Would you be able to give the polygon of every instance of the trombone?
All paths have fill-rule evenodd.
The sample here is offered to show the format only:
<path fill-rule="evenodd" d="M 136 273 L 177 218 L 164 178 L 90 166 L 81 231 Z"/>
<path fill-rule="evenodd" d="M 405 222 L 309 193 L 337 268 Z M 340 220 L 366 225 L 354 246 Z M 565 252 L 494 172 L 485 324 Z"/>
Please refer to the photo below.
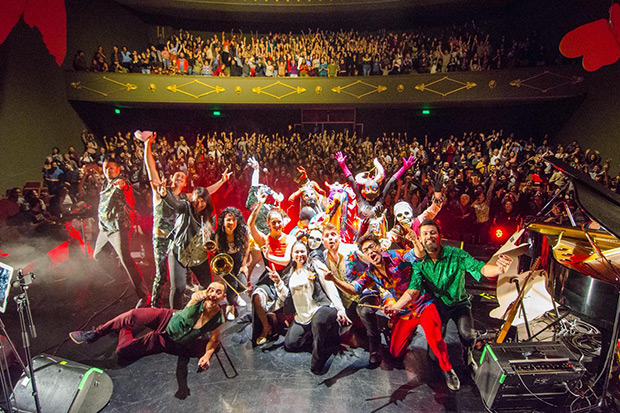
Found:
<path fill-rule="evenodd" d="M 229 254 L 223 253 L 219 253 L 213 257 L 210 263 L 210 267 L 214 278 L 217 277 L 223 281 L 231 290 L 239 296 L 247 291 L 247 288 L 241 280 L 236 276 L 232 272 L 234 264 L 233 259 Z M 234 278 L 239 284 L 243 286 L 243 291 L 240 293 L 224 278 L 229 275 Z"/>

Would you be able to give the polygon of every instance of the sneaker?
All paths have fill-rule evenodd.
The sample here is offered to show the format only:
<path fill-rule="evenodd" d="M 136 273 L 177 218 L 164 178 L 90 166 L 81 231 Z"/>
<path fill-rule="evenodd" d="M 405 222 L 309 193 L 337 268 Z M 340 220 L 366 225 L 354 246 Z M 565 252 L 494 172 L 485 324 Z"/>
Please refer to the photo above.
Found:
<path fill-rule="evenodd" d="M 225 315 L 226 313 L 226 318 L 228 321 L 232 321 L 235 319 L 235 315 L 234 306 L 230 305 L 227 305 L 226 308 Z"/>
<path fill-rule="evenodd" d="M 239 307 L 246 307 L 247 305 L 247 304 L 239 295 L 236 300 L 236 305 Z"/>
<path fill-rule="evenodd" d="M 451 369 L 451 370 L 443 372 L 446 382 L 448 388 L 453 391 L 458 391 L 460 388 L 460 381 L 457 375 L 453 369 Z"/>
<path fill-rule="evenodd" d="M 71 340 L 77 344 L 90 343 L 95 342 L 99 337 L 95 330 L 85 330 L 83 331 L 74 331 L 69 333 Z"/>

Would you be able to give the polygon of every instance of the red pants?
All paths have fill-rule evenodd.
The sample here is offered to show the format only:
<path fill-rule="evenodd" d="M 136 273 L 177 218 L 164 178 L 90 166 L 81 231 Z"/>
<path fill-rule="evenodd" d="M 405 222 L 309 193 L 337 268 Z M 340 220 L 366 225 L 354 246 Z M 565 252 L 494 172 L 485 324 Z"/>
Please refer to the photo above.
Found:
<path fill-rule="evenodd" d="M 144 356 L 161 353 L 165 353 L 199 358 L 204 355 L 207 342 L 203 339 L 198 339 L 184 345 L 177 344 L 166 335 L 166 328 L 173 314 L 173 310 L 157 308 L 140 308 L 125 312 L 96 328 L 98 335 L 103 336 L 111 332 L 118 332 L 119 336 L 116 351 L 120 364 L 127 365 Z M 137 338 L 134 338 L 132 329 L 144 326 L 153 330 Z"/>
<path fill-rule="evenodd" d="M 433 302 L 425 308 L 420 317 L 412 317 L 409 319 L 397 318 L 393 327 L 390 345 L 390 354 L 394 357 L 400 358 L 404 355 L 411 340 L 412 335 L 418 325 L 422 326 L 428 344 L 438 359 L 440 367 L 443 371 L 449 371 L 452 367 L 448 355 L 447 347 L 442 337 L 441 326 L 441 319 Z"/>

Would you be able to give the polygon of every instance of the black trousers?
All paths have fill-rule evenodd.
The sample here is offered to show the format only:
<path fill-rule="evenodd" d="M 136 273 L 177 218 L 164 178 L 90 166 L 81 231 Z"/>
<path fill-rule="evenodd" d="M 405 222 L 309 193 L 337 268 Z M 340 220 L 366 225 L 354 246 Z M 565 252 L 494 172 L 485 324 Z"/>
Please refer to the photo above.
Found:
<path fill-rule="evenodd" d="M 170 308 L 176 309 L 180 309 L 184 308 L 183 298 L 187 285 L 187 279 L 188 269 L 181 264 L 177 258 L 176 253 L 170 252 L 168 255 L 168 268 L 170 276 Z M 209 268 L 210 260 L 208 260 L 197 266 L 188 268 L 193 272 L 201 286 L 205 288 L 211 283 L 211 273 Z"/>
<path fill-rule="evenodd" d="M 376 352 L 380 351 L 380 347 L 381 341 L 379 324 L 377 314 L 376 316 L 377 309 L 356 305 L 356 312 L 364 325 L 369 343 L 369 352 Z M 375 295 L 366 295 L 361 297 L 360 298 L 359 303 L 374 305 L 380 305 L 379 297 Z"/>
<path fill-rule="evenodd" d="M 297 352 L 305 350 L 312 339 L 312 350 L 311 369 L 316 370 L 322 369 L 332 353 L 338 347 L 340 343 L 338 331 L 339 327 L 337 320 L 337 310 L 332 307 L 321 306 L 317 311 L 309 324 L 303 325 L 295 322 L 290 326 L 285 338 L 284 347 L 286 351 Z"/>
<path fill-rule="evenodd" d="M 96 241 L 93 256 L 96 261 L 100 263 L 103 257 L 104 249 L 109 243 L 118 256 L 120 260 L 123 269 L 128 276 L 135 290 L 137 296 L 141 299 L 148 300 L 150 295 L 145 283 L 142 275 L 137 265 L 131 256 L 131 251 L 130 247 L 131 237 L 130 232 L 125 230 L 111 232 L 100 230 Z M 110 270 L 103 267 L 104 271 Z"/>
<path fill-rule="evenodd" d="M 453 306 L 447 306 L 440 300 L 436 300 L 435 303 L 441 319 L 442 325 L 442 336 L 445 336 L 447 325 L 450 320 L 454 321 L 457 327 L 460 341 L 464 349 L 464 358 L 467 354 L 467 351 L 473 348 L 475 342 L 476 334 L 474 327 L 474 321 L 471 310 L 468 304 L 460 304 Z"/>

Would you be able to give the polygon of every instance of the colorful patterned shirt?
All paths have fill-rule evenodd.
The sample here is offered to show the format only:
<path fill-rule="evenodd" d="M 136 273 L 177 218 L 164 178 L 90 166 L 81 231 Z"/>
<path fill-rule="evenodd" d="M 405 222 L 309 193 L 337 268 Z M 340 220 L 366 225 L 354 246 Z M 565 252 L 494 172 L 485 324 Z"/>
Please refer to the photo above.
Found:
<path fill-rule="evenodd" d="M 405 250 L 390 250 L 383 252 L 382 257 L 386 272 L 386 275 L 381 274 L 374 265 L 370 264 L 367 269 L 356 281 L 352 282 L 356 292 L 360 293 L 365 289 L 374 287 L 379 290 L 383 305 L 394 304 L 409 287 L 411 280 L 412 268 L 412 264 L 404 259 Z M 432 302 L 432 297 L 422 291 L 421 294 L 398 315 L 405 318 L 412 316 L 420 317 L 425 308 Z"/>
<path fill-rule="evenodd" d="M 124 180 L 120 176 L 109 182 L 104 183 L 100 192 L 100 200 L 98 208 L 99 226 L 100 230 L 111 232 L 128 229 L 133 225 L 134 219 L 134 200 L 133 189 L 130 183 L 125 181 L 126 185 L 124 189 L 121 189 L 116 185 L 111 184 Z"/>
<path fill-rule="evenodd" d="M 405 257 L 412 261 L 412 274 L 409 289 L 424 289 L 425 285 L 430 292 L 448 306 L 453 306 L 464 304 L 471 307 L 469 297 L 465 289 L 465 271 L 469 272 L 472 277 L 478 281 L 483 277 L 480 271 L 485 263 L 475 259 L 464 250 L 448 246 L 442 246 L 436 263 L 427 255 L 421 259 L 417 259 L 412 255 Z"/>

